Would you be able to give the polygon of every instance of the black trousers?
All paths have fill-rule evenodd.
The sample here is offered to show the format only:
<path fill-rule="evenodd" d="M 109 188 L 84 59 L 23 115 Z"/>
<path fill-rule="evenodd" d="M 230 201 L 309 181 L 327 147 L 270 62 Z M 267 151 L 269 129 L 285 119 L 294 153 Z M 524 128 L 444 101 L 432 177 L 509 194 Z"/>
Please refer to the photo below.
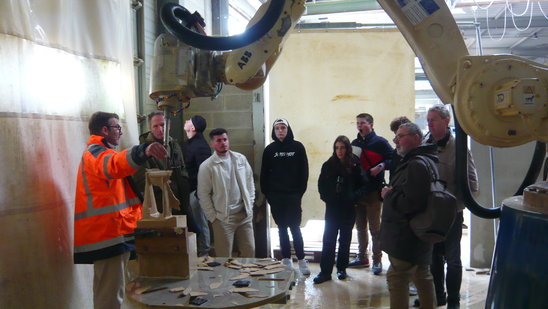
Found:
<path fill-rule="evenodd" d="M 321 273 L 327 275 L 331 275 L 335 262 L 338 271 L 346 270 L 349 262 L 350 247 L 352 236 L 352 231 L 355 221 L 355 212 L 352 204 L 350 207 L 345 207 L 348 209 L 337 207 L 326 207 L 325 224 L 323 238 L 322 254 L 320 263 Z M 339 244 L 336 262 L 335 261 L 335 256 L 337 236 L 339 236 Z"/>
<path fill-rule="evenodd" d="M 302 196 L 300 194 L 276 193 L 272 193 L 266 198 L 271 207 L 271 212 L 274 220 L 278 227 L 280 246 L 283 258 L 291 258 L 291 244 L 289 239 L 288 228 L 290 229 L 292 236 L 296 256 L 299 260 L 305 258 L 304 249 L 304 243 L 301 232 L 300 227 L 302 215 L 301 200 Z"/>
<path fill-rule="evenodd" d="M 462 278 L 461 246 L 460 244 L 462 236 L 463 212 L 457 212 L 457 216 L 449 232 L 445 241 L 434 244 L 432 262 L 430 269 L 433 276 L 437 300 L 441 297 L 445 296 L 445 286 L 447 289 L 447 302 L 458 302 L 460 299 L 460 291 Z M 447 263 L 447 273 L 445 273 L 445 263 Z"/>

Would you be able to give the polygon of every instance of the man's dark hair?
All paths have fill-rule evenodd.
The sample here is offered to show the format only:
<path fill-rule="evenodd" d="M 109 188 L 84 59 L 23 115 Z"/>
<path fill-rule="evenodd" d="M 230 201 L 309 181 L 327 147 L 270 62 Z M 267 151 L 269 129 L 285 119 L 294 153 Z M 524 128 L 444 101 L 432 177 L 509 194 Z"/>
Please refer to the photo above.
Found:
<path fill-rule="evenodd" d="M 102 127 L 106 126 L 107 128 L 109 125 L 109 121 L 111 118 L 115 118 L 119 120 L 119 116 L 117 114 L 98 111 L 93 114 L 90 118 L 88 126 L 90 134 L 91 135 L 101 135 L 101 131 Z"/>
<path fill-rule="evenodd" d="M 365 119 L 369 124 L 373 124 L 374 120 L 372 116 L 370 114 L 366 113 L 361 113 L 357 115 L 356 118 L 365 118 Z"/>
<path fill-rule="evenodd" d="M 209 134 L 210 139 L 213 140 L 214 136 L 221 135 L 226 133 L 228 136 L 228 133 L 226 129 L 222 128 L 218 128 L 211 130 Z"/>
<path fill-rule="evenodd" d="M 401 124 L 412 122 L 405 116 L 401 116 L 392 120 L 390 124 L 390 128 L 394 133 L 397 131 Z"/>
<path fill-rule="evenodd" d="M 424 139 L 423 138 L 423 134 L 420 128 L 415 123 L 409 122 L 408 123 L 404 123 L 399 126 L 399 128 L 407 127 L 408 129 L 408 134 L 411 134 L 418 135 L 420 140 Z"/>
<path fill-rule="evenodd" d="M 151 119 L 155 116 L 159 115 L 164 116 L 164 112 L 160 110 L 157 110 L 153 111 L 147 115 L 147 118 L 150 125 L 150 123 Z"/>

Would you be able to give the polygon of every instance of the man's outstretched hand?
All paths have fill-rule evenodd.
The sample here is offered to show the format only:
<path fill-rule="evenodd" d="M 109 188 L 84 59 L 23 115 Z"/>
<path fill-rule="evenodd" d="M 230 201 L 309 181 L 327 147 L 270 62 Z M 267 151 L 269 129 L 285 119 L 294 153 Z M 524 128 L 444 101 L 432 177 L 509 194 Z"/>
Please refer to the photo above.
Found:
<path fill-rule="evenodd" d="M 145 149 L 145 154 L 150 157 L 150 156 L 154 157 L 158 159 L 165 159 L 167 156 L 167 151 L 165 147 L 161 144 L 157 142 L 155 142 L 151 144 Z"/>

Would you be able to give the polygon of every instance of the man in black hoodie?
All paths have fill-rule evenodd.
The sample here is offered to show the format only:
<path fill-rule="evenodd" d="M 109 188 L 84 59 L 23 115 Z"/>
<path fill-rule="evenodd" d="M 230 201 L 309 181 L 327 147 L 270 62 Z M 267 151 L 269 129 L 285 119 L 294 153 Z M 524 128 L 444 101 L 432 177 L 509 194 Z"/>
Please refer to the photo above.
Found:
<path fill-rule="evenodd" d="M 197 224 L 201 227 L 201 232 L 197 236 L 197 249 L 199 257 L 209 254 L 210 248 L 210 232 L 207 220 L 198 200 L 196 193 L 197 187 L 197 176 L 199 167 L 205 160 L 211 156 L 211 150 L 208 143 L 204 138 L 203 133 L 207 125 L 206 121 L 201 115 L 196 115 L 185 122 L 184 129 L 188 139 L 183 148 L 183 156 L 189 180 L 190 202 L 190 207 L 192 214 Z"/>
<path fill-rule="evenodd" d="M 292 268 L 290 241 L 287 228 L 291 230 L 295 252 L 298 259 L 299 269 L 303 275 L 309 275 L 310 271 L 304 256 L 304 243 L 300 229 L 302 209 L 301 204 L 302 197 L 306 190 L 309 173 L 306 151 L 302 144 L 294 139 L 293 133 L 286 119 L 281 118 L 273 122 L 272 136 L 273 142 L 264 149 L 260 179 L 261 189 L 271 207 L 272 216 L 279 230 L 280 245 L 284 264 Z"/>

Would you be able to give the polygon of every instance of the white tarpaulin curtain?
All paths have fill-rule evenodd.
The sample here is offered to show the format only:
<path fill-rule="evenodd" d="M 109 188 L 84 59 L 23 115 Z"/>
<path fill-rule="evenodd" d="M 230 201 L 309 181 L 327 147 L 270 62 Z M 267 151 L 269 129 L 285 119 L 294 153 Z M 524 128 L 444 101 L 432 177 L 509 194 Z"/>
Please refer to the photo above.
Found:
<path fill-rule="evenodd" d="M 92 275 L 89 267 L 72 265 L 74 196 L 77 167 L 89 136 L 87 124 L 90 115 L 99 110 L 118 113 L 123 125 L 122 147 L 138 142 L 134 92 L 131 8 L 129 0 L 0 0 L 0 141 L 2 149 L 0 153 L 0 234 L 3 238 L 0 242 L 0 308 L 90 308 Z"/>

